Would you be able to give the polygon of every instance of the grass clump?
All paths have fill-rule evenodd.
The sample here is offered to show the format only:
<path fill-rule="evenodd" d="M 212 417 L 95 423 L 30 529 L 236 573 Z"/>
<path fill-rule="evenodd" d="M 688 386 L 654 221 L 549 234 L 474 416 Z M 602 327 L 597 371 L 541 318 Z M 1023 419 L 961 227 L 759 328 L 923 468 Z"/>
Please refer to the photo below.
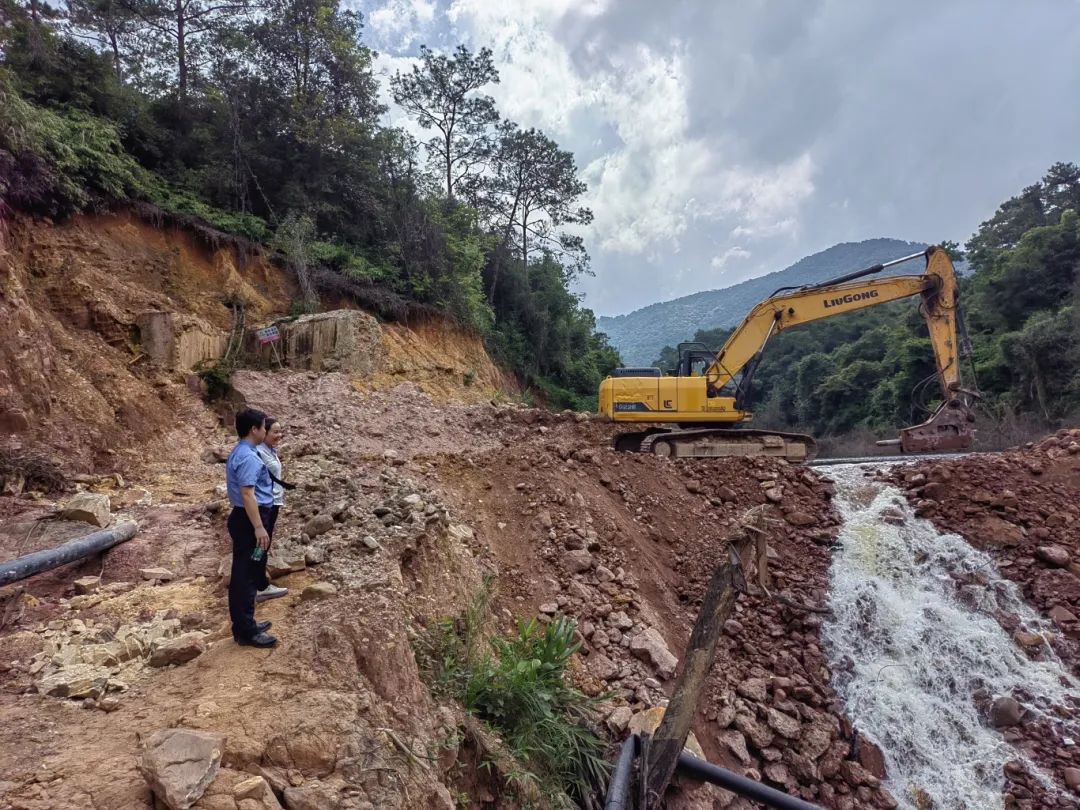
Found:
<path fill-rule="evenodd" d="M 590 715 L 596 702 L 568 683 L 565 670 L 571 657 L 581 646 L 574 641 L 575 623 L 563 617 L 545 625 L 533 620 L 519 622 L 516 635 L 487 637 L 483 629 L 490 595 L 485 587 L 461 617 L 441 621 L 424 636 L 418 655 L 421 666 L 435 690 L 458 700 L 466 710 L 490 726 L 501 737 L 524 769 L 504 777 L 533 782 L 550 807 L 583 807 L 592 793 L 604 784 L 609 767 L 604 758 L 605 742 L 589 728 Z"/>

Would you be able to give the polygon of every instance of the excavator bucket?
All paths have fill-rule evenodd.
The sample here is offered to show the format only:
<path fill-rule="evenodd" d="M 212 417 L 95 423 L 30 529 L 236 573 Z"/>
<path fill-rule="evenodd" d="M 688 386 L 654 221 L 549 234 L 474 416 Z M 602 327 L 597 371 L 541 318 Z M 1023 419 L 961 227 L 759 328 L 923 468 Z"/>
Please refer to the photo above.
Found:
<path fill-rule="evenodd" d="M 961 398 L 954 398 L 943 403 L 932 416 L 921 424 L 901 429 L 899 439 L 878 442 L 879 445 L 899 445 L 903 453 L 926 453 L 963 451 L 971 448 L 975 436 L 974 415 L 969 407 Z"/>

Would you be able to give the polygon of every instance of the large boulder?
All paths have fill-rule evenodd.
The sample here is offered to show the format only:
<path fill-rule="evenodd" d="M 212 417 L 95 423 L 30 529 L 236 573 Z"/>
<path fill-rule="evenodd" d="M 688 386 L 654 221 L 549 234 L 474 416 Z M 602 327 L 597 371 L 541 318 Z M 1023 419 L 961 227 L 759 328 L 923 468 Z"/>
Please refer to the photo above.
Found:
<path fill-rule="evenodd" d="M 650 663 L 662 678 L 667 679 L 674 674 L 678 664 L 678 660 L 670 651 L 660 633 L 654 628 L 649 628 L 631 638 L 629 647 L 631 652 L 637 657 Z"/>
<path fill-rule="evenodd" d="M 207 648 L 202 634 L 198 632 L 191 632 L 171 639 L 158 639 L 153 642 L 149 663 L 153 667 L 160 667 L 183 664 L 201 655 Z"/>
<path fill-rule="evenodd" d="M 991 707 L 990 718 L 992 725 L 996 728 L 1003 728 L 1018 725 L 1021 721 L 1025 713 L 1024 709 L 1012 696 L 1003 696 L 996 699 Z"/>
<path fill-rule="evenodd" d="M 66 666 L 44 677 L 38 685 L 39 692 L 50 696 L 77 699 L 100 696 L 105 690 L 111 673 L 107 667 L 90 664 L 75 663 Z"/>
<path fill-rule="evenodd" d="M 284 790 L 284 799 L 286 810 L 323 810 L 338 806 L 329 791 L 315 781 L 299 787 L 289 787 Z"/>
<path fill-rule="evenodd" d="M 286 361 L 290 367 L 308 369 L 314 371 L 338 371 L 366 376 L 372 375 L 381 365 L 385 352 L 382 340 L 382 330 L 377 320 L 369 314 L 354 310 L 338 310 L 330 312 L 304 316 L 282 327 Z"/>
<path fill-rule="evenodd" d="M 175 728 L 158 730 L 144 740 L 138 767 L 155 796 L 170 810 L 187 810 L 200 798 L 217 775 L 225 742 L 224 735 L 212 732 Z"/>
<path fill-rule="evenodd" d="M 1053 567 L 1063 568 L 1068 566 L 1071 560 L 1070 552 L 1059 545 L 1053 544 L 1050 545 L 1038 547 L 1036 551 L 1036 556 L 1045 563 Z"/>
<path fill-rule="evenodd" d="M 243 807 L 259 808 L 259 810 L 282 810 L 281 805 L 278 801 L 269 783 L 261 776 L 254 776 L 235 785 L 233 789 L 233 798 Z"/>
<path fill-rule="evenodd" d="M 304 570 L 306 566 L 306 558 L 304 550 L 290 543 L 274 543 L 267 558 L 266 568 L 268 576 L 272 579 L 292 573 Z"/>
<path fill-rule="evenodd" d="M 112 522 L 111 511 L 111 505 L 108 496 L 99 493 L 83 492 L 77 494 L 67 502 L 60 514 L 61 519 L 87 523 L 102 528 L 107 527 Z"/>
<path fill-rule="evenodd" d="M 311 537 L 315 537 L 329 531 L 334 528 L 334 521 L 332 516 L 328 513 L 322 513 L 314 516 L 304 524 L 303 532 Z"/>

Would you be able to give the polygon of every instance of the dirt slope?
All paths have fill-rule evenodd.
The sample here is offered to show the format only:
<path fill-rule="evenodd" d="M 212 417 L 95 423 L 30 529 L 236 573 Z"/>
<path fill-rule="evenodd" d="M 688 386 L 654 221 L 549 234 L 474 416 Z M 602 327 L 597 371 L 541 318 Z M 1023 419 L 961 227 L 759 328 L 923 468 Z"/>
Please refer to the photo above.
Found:
<path fill-rule="evenodd" d="M 584 645 L 571 670 L 581 689 L 612 695 L 595 722 L 615 743 L 665 701 L 702 592 L 733 528 L 750 508 L 767 512 L 772 595 L 741 595 L 694 729 L 707 758 L 831 808 L 891 808 L 897 804 L 881 787 L 883 757 L 846 721 L 818 641 L 835 523 L 829 482 L 808 470 L 766 460 L 682 461 L 612 453 L 612 427 L 582 414 L 553 414 L 489 401 L 514 390 L 473 337 L 434 321 L 383 327 L 384 363 L 364 379 L 339 373 L 242 371 L 233 376 L 238 397 L 283 419 L 290 434 L 283 451 L 289 476 L 299 482 L 277 531 L 271 569 L 291 595 L 259 608 L 283 640 L 272 652 L 239 649 L 229 639 L 224 592 L 229 550 L 219 455 L 234 439 L 184 383 L 184 370 L 148 363 L 132 330 L 145 309 L 168 309 L 222 331 L 230 324 L 221 296 L 239 291 L 264 320 L 285 312 L 293 290 L 274 267 L 118 216 L 79 220 L 60 229 L 28 224 L 13 230 L 0 259 L 0 446 L 42 452 L 62 463 L 68 492 L 0 495 L 0 560 L 58 543 L 87 529 L 55 518 L 75 488 L 109 495 L 114 518 L 138 520 L 139 535 L 105 555 L 0 590 L 0 724 L 18 744 L 0 748 L 0 809 L 151 807 L 151 793 L 137 767 L 141 739 L 164 727 L 224 733 L 223 769 L 196 807 L 229 810 L 288 808 L 521 807 L 504 764 L 499 743 L 431 694 L 412 647 L 434 621 L 460 614 L 485 580 L 495 583 L 495 619 L 508 632 L 520 618 L 574 617 Z M 998 556 L 1042 609 L 1080 610 L 1074 591 L 1077 459 L 1067 435 L 1014 456 L 978 458 L 906 472 L 922 510 L 978 542 L 1003 545 Z M 1063 774 L 1074 751 L 1044 729 L 1020 727 L 1006 736 Z M 728 793 L 682 785 L 672 807 L 747 807 Z M 1011 774 L 1012 801 L 1033 808 L 1042 796 L 1023 774 Z M 236 786 L 254 773 L 268 781 L 274 797 L 254 800 Z M 1063 633 L 1051 643 L 1069 657 L 1077 622 L 1058 612 Z M 1060 545 L 1070 560 L 1039 548 Z"/>
<path fill-rule="evenodd" d="M 170 436 L 171 453 L 135 466 L 119 488 L 113 480 L 96 485 L 113 496 L 115 510 L 144 526 L 138 538 L 99 560 L 33 579 L 10 603 L 5 630 L 0 716 L 27 744 L 0 756 L 4 798 L 11 807 L 136 807 L 149 800 L 146 784 L 135 768 L 139 737 L 174 724 L 228 733 L 224 770 L 209 807 L 233 807 L 228 791 L 243 771 L 259 771 L 283 792 L 290 782 L 331 796 L 338 807 L 451 807 L 453 795 L 468 794 L 471 806 L 516 806 L 513 792 L 484 778 L 458 710 L 435 701 L 420 677 L 409 641 L 418 628 L 461 611 L 485 574 L 495 577 L 498 615 L 506 630 L 519 618 L 560 613 L 575 617 L 587 642 L 574 674 L 583 689 L 616 694 L 604 712 L 613 739 L 620 737 L 631 714 L 662 703 L 671 675 L 655 646 L 644 650 L 635 640 L 657 631 L 658 647 L 677 652 L 687 638 L 695 607 L 731 525 L 750 507 L 771 501 L 775 588 L 795 602 L 815 606 L 823 600 L 832 519 L 828 512 L 828 485 L 803 469 L 747 460 L 677 464 L 654 458 L 616 456 L 609 448 L 611 428 L 578 415 L 436 401 L 415 386 L 361 392 L 342 374 L 244 372 L 235 382 L 248 401 L 269 408 L 289 425 L 290 476 L 303 482 L 281 524 L 275 560 L 293 594 L 262 609 L 284 641 L 273 653 L 237 649 L 228 638 L 219 567 L 228 554 L 218 464 L 200 460 L 204 448 L 228 445 L 228 435 L 207 419 Z M 848 759 L 852 733 L 837 711 L 817 639 L 818 615 L 745 596 L 723 642 L 722 659 L 695 728 L 708 757 L 835 807 L 891 807 L 873 775 Z M 132 637 L 206 648 L 192 660 L 167 668 L 150 667 L 146 653 L 107 668 L 116 685 L 85 704 L 40 692 L 101 655 L 99 647 Z M 0 536 L 0 548 L 9 554 L 25 542 L 28 519 L 51 512 L 49 502 L 4 499 L 12 523 Z M 683 794 L 683 806 L 740 806 L 718 790 Z M 101 574 L 101 589 L 88 597 L 74 594 L 75 578 Z M 162 585 L 142 580 L 141 569 L 166 566 L 176 578 Z M 306 601 L 301 591 L 314 581 L 332 583 L 337 593 Z M 438 764 L 420 769 L 398 743 Z M 329 515 L 325 534 L 309 522 Z M 862 758 L 875 769 L 873 751 L 864 746 Z"/>
<path fill-rule="evenodd" d="M 12 223 L 0 241 L 0 450 L 14 442 L 50 452 L 69 467 L 85 472 L 98 468 L 123 471 L 132 458 L 152 447 L 162 453 L 158 439 L 174 426 L 199 421 L 183 381 L 191 367 L 163 367 L 150 361 L 140 333 L 140 316 L 152 310 L 174 313 L 212 343 L 221 343 L 231 326 L 231 312 L 223 303 L 229 297 L 245 301 L 249 326 L 285 316 L 296 293 L 294 280 L 261 256 L 245 255 L 230 245 L 210 246 L 183 231 L 155 227 L 133 216 L 122 214 L 78 217 L 62 226 L 23 221 Z M 515 383 L 490 362 L 479 339 L 437 319 L 407 325 L 391 325 L 384 328 L 384 366 L 364 386 L 378 388 L 409 380 L 442 397 L 486 399 L 503 390 L 513 396 Z M 347 302 L 326 299 L 324 308 L 347 306 Z M 187 354 L 204 352 L 213 350 L 193 345 Z"/>

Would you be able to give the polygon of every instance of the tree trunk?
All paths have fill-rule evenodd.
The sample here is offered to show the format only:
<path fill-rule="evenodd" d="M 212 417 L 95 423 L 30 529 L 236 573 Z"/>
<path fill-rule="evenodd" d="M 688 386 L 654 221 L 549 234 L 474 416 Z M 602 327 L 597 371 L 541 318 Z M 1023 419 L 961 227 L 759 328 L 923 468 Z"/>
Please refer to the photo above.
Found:
<path fill-rule="evenodd" d="M 40 7 L 39 0 L 30 0 L 31 19 L 35 25 L 40 24 Z"/>
<path fill-rule="evenodd" d="M 109 33 L 109 39 L 111 47 L 114 69 L 118 83 L 123 81 L 121 62 L 117 34 L 113 31 Z"/>
<path fill-rule="evenodd" d="M 452 132 L 448 131 L 445 136 L 446 181 L 447 195 L 448 200 L 453 200 L 452 177 L 452 161 L 451 156 L 452 136 Z"/>
<path fill-rule="evenodd" d="M 180 101 L 184 101 L 186 97 L 188 78 L 186 56 L 186 38 L 184 9 L 181 0 L 176 0 L 175 9 L 177 29 L 178 90 Z"/>
<path fill-rule="evenodd" d="M 688 645 L 683 657 L 683 664 L 662 721 L 651 741 L 648 765 L 648 799 L 650 808 L 658 808 L 677 765 L 714 661 L 717 644 L 725 621 L 729 617 L 739 592 L 737 588 L 741 576 L 731 559 L 724 559 L 716 568 L 709 583 Z M 749 560 L 754 543 L 743 528 L 730 545 L 740 560 Z"/>
<path fill-rule="evenodd" d="M 527 282 L 529 273 L 527 255 L 528 257 L 527 236 L 527 214 L 523 210 L 522 222 L 521 226 L 522 230 L 522 243 L 521 247 L 522 253 L 523 270 Z"/>

